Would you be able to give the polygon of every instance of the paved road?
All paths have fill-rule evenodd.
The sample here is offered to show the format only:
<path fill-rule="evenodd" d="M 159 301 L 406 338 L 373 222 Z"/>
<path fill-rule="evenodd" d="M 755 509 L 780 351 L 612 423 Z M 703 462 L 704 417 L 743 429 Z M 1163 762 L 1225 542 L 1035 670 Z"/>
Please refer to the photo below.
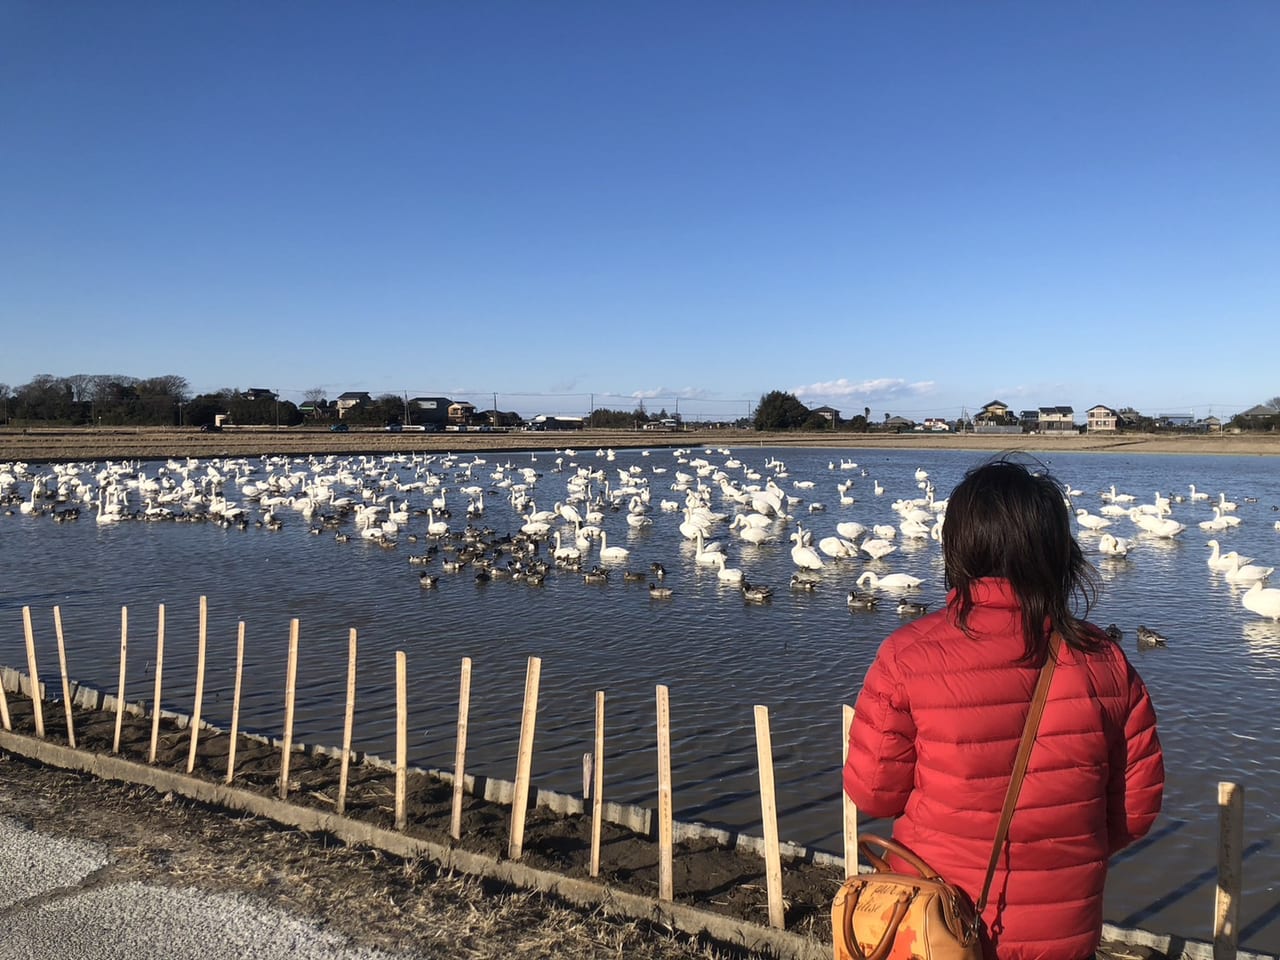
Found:
<path fill-rule="evenodd" d="M 0 816 L 0 960 L 105 960 L 110 957 L 136 960 L 212 960 L 247 958 L 262 960 L 404 960 L 405 955 L 358 947 L 308 921 L 300 920 L 250 896 L 113 881 L 100 875 L 109 864 L 107 849 L 99 843 L 46 836 Z"/>

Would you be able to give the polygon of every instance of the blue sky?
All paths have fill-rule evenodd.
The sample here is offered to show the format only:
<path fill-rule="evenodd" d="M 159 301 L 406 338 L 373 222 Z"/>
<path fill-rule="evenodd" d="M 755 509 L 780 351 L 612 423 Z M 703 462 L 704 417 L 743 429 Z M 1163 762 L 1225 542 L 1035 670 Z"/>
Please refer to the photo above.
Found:
<path fill-rule="evenodd" d="M 1280 287 L 1280 7 L 1273 2 L 531 3 L 104 3 L 0 0 L 0 380 L 16 386 L 41 373 L 183 374 L 197 391 L 262 385 L 297 400 L 309 388 L 454 396 L 531 415 L 646 404 L 696 416 L 738 416 L 773 388 L 845 411 L 952 417 L 996 398 L 1016 408 L 1062 404 L 1230 414 L 1280 393 L 1275 353 Z"/>

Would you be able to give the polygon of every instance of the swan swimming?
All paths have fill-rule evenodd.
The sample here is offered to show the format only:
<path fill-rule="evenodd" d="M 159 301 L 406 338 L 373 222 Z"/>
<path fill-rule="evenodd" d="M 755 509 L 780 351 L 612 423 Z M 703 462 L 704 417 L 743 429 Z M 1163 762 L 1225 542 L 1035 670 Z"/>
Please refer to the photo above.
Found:
<path fill-rule="evenodd" d="M 883 576 L 879 576 L 872 571 L 866 571 L 858 577 L 856 582 L 859 587 L 869 582 L 874 589 L 884 588 L 889 589 L 904 589 L 918 587 L 924 580 L 904 573 L 893 573 Z"/>

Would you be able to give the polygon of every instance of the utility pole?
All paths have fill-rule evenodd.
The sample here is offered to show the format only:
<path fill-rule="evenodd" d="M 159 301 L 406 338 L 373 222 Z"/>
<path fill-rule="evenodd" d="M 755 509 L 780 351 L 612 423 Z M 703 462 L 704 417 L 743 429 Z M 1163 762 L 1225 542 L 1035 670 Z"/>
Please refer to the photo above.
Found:
<path fill-rule="evenodd" d="M 404 393 L 404 422 L 405 426 L 411 425 L 409 406 L 408 404 L 407 389 Z"/>
<path fill-rule="evenodd" d="M 492 426 L 496 429 L 498 425 L 498 409 L 496 397 L 496 391 L 493 394 L 493 407 Z"/>

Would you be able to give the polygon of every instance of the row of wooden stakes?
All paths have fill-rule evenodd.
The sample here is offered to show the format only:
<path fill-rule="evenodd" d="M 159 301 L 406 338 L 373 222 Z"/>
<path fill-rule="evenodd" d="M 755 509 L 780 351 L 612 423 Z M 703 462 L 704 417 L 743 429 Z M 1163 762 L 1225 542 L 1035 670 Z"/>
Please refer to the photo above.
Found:
<path fill-rule="evenodd" d="M 764 842 L 769 923 L 780 930 L 784 925 L 781 846 L 779 841 L 768 708 L 758 704 L 754 709 Z M 673 900 L 674 819 L 671 768 L 669 690 L 666 685 L 656 685 L 657 748 L 657 824 L 659 900 Z M 528 657 L 508 847 L 510 859 L 522 857 L 529 794 L 541 664 L 539 657 Z M 584 755 L 584 798 L 591 801 L 590 876 L 599 877 L 601 832 L 603 820 L 605 692 L 596 690 L 593 752 Z M 408 733 L 407 664 L 404 651 L 395 652 L 396 701 L 395 780 L 395 829 L 405 830 Z M 472 660 L 462 657 L 450 832 L 455 840 L 461 837 Z M 278 797 L 288 799 L 293 733 L 300 621 L 290 620 Z M 345 707 L 336 812 L 345 813 L 351 755 L 356 688 L 357 630 L 349 630 Z M 197 664 L 186 773 L 194 773 L 200 736 L 207 644 L 207 597 L 199 597 Z M 165 605 L 158 606 L 151 736 L 147 762 L 156 763 L 161 715 L 165 633 Z M 225 784 L 234 781 L 244 659 L 245 623 L 238 622 L 235 676 Z M 29 606 L 22 610 L 36 737 L 45 737 L 42 691 Z M 126 656 L 128 648 L 128 607 L 121 607 L 119 680 L 112 754 L 119 754 L 126 698 Z M 60 607 L 53 608 L 69 746 L 76 748 L 71 692 Z M 852 802 L 844 795 L 845 876 L 857 871 L 857 816 Z M 7 698 L 0 684 L 0 720 L 7 731 L 12 729 Z M 845 705 L 842 718 L 846 751 L 852 708 Z"/>

